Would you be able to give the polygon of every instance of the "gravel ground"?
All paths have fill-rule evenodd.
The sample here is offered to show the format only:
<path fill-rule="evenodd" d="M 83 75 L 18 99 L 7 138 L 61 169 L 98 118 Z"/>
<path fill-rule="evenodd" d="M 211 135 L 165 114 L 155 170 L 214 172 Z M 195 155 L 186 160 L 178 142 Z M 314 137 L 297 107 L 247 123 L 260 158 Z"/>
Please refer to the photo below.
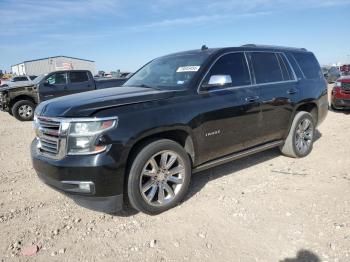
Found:
<path fill-rule="evenodd" d="M 18 122 L 6 113 L 0 112 L 0 261 L 177 261 L 333 261 L 350 262 L 350 112 L 329 112 L 328 118 L 319 128 L 318 137 L 311 155 L 303 159 L 293 159 L 281 156 L 277 150 L 271 150 L 208 170 L 193 177 L 188 196 L 180 206 L 158 216 L 150 216 L 128 210 L 114 216 L 102 214 L 79 207 L 74 202 L 39 182 L 31 165 L 29 154 L 29 145 L 33 137 L 32 124 Z M 34 257 L 24 256 L 34 253 Z"/>

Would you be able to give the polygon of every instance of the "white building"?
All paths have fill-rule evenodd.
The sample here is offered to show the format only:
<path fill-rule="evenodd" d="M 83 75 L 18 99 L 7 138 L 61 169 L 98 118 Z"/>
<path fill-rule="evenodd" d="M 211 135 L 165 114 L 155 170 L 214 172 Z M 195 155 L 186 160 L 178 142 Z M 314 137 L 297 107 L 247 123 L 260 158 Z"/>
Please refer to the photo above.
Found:
<path fill-rule="evenodd" d="M 18 75 L 38 75 L 60 70 L 87 70 L 91 71 L 94 76 L 96 74 L 95 61 L 64 56 L 54 56 L 56 57 L 51 57 L 40 59 L 25 61 L 21 63 L 11 66 L 12 73 Z"/>

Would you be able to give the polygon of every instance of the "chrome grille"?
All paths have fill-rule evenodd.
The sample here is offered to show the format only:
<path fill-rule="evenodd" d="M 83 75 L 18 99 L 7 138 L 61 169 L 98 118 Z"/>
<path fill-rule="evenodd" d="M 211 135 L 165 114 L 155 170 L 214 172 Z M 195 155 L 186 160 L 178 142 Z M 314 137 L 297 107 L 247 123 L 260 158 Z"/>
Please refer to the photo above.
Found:
<path fill-rule="evenodd" d="M 37 137 L 40 142 L 39 147 L 40 152 L 46 154 L 53 156 L 55 156 L 59 153 L 60 147 L 60 122 L 52 120 L 48 118 L 38 117 L 37 122 Z"/>

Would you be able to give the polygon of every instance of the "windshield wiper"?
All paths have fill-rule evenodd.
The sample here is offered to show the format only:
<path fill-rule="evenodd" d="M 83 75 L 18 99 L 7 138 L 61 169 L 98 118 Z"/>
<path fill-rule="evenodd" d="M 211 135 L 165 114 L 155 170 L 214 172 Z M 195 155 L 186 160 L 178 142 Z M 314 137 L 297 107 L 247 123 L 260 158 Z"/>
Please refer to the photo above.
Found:
<path fill-rule="evenodd" d="M 160 88 L 147 85 L 148 84 L 142 84 L 138 85 L 128 85 L 126 86 L 137 87 L 148 88 L 153 89 L 160 90 Z"/>

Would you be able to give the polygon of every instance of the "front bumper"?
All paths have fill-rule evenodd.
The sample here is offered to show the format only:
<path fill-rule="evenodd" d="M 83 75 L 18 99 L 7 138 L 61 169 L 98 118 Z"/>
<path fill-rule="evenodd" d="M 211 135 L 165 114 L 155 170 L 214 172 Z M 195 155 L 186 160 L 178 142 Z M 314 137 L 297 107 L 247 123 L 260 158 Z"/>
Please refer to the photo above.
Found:
<path fill-rule="evenodd" d="M 3 100 L 2 101 L 0 96 L 0 110 L 3 111 L 8 112 L 9 110 L 8 104 L 7 101 Z"/>
<path fill-rule="evenodd" d="M 349 108 L 350 110 L 350 99 L 332 99 L 332 105 L 337 108 Z"/>
<path fill-rule="evenodd" d="M 77 156 L 68 156 L 61 160 L 54 160 L 41 155 L 37 148 L 37 140 L 32 141 L 31 150 L 31 154 L 33 166 L 37 173 L 39 178 L 46 184 L 73 199 L 78 204 L 89 209 L 107 213 L 114 213 L 121 210 L 123 206 L 123 198 L 124 170 L 108 152 L 95 155 Z M 81 189 L 79 185 L 83 185 Z"/>

